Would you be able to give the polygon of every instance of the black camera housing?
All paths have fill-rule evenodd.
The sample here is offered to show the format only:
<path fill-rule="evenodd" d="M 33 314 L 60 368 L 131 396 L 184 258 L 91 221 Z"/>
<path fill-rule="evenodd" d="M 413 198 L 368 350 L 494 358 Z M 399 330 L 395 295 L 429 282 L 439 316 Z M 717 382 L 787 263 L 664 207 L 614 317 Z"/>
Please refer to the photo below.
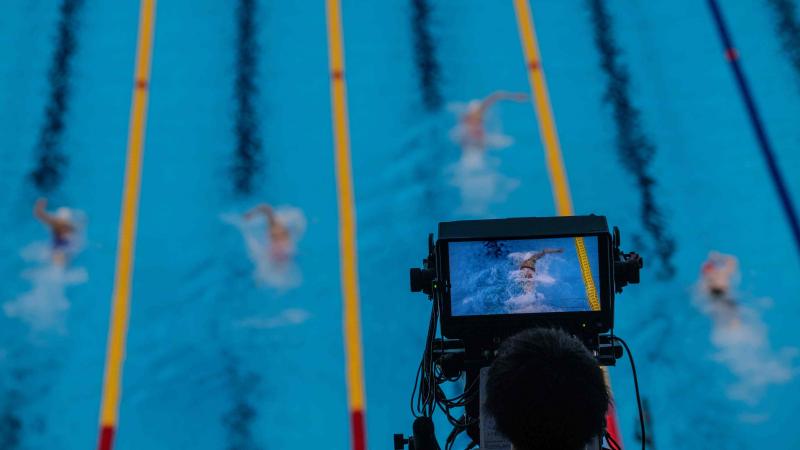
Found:
<path fill-rule="evenodd" d="M 620 292 L 625 284 L 638 282 L 638 274 L 642 259 L 634 253 L 626 254 L 619 250 L 619 235 L 616 229 L 612 237 L 605 216 L 588 215 L 535 218 L 520 218 L 442 222 L 438 228 L 438 239 L 435 243 L 429 237 L 429 256 L 423 261 L 424 269 L 411 269 L 411 291 L 422 291 L 438 301 L 441 309 L 440 321 L 442 335 L 447 338 L 475 342 L 491 340 L 498 341 L 524 329 L 532 327 L 558 327 L 578 336 L 591 337 L 606 333 L 614 328 L 614 292 Z M 528 239 L 567 238 L 571 237 L 598 237 L 598 277 L 596 281 L 600 311 L 558 312 L 519 314 L 501 314 L 460 316 L 452 314 L 449 256 L 449 246 L 452 242 Z"/>
<path fill-rule="evenodd" d="M 622 356 L 622 348 L 613 338 L 615 293 L 621 293 L 624 286 L 639 283 L 639 273 L 644 261 L 638 254 L 621 252 L 619 231 L 616 227 L 610 232 L 605 216 L 589 215 L 537 218 L 520 218 L 442 222 L 438 228 L 438 240 L 434 242 L 432 233 L 428 238 L 428 256 L 424 259 L 422 268 L 412 268 L 410 274 L 411 292 L 424 292 L 433 302 L 426 344 L 412 397 L 417 399 L 416 415 L 429 419 L 436 404 L 446 413 L 454 429 L 448 441 L 464 429 L 476 444 L 480 442 L 479 403 L 476 399 L 476 386 L 480 386 L 480 369 L 490 365 L 501 342 L 510 336 L 527 328 L 540 327 L 559 328 L 581 339 L 597 359 L 598 365 L 609 366 Z M 599 310 L 475 315 L 452 315 L 449 246 L 453 242 L 562 238 L 597 237 L 597 277 L 594 284 L 598 303 L 590 302 L 590 307 L 600 304 Z M 433 387 L 458 378 L 465 374 L 465 392 L 455 399 L 446 399 L 443 390 Z M 419 434 L 415 424 L 415 437 L 406 439 L 401 435 L 395 435 L 395 448 L 438 448 L 438 444 L 429 446 L 419 445 L 430 439 L 417 440 Z M 464 406 L 464 415 L 458 419 L 451 416 L 450 408 L 454 406 Z M 441 325 L 441 338 L 437 334 L 437 325 Z M 585 268 L 585 259 L 579 263 Z"/>

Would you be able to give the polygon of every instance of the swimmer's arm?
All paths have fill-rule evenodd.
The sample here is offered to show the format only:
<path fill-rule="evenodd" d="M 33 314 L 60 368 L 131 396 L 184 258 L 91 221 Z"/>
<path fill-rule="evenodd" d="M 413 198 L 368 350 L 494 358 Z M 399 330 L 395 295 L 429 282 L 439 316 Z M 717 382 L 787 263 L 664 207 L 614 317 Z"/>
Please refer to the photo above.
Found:
<path fill-rule="evenodd" d="M 269 219 L 267 220 L 272 220 L 273 213 L 272 209 L 269 205 L 265 204 L 259 204 L 246 213 L 245 212 L 245 217 L 249 219 L 256 215 L 260 213 L 265 215 Z"/>
<path fill-rule="evenodd" d="M 46 212 L 47 199 L 40 198 L 36 201 L 33 212 L 35 217 L 42 222 L 47 225 L 55 227 L 58 221 L 51 215 Z"/>
<path fill-rule="evenodd" d="M 495 103 L 502 100 L 509 100 L 523 102 L 521 101 L 526 101 L 528 97 L 527 94 L 517 92 L 499 91 L 490 95 L 483 100 L 481 104 L 481 111 L 484 112 L 488 109 Z"/>
<path fill-rule="evenodd" d="M 734 273 L 737 269 L 738 265 L 738 263 L 737 259 L 733 257 L 728 257 L 725 262 L 724 271 L 726 275 L 730 275 Z"/>

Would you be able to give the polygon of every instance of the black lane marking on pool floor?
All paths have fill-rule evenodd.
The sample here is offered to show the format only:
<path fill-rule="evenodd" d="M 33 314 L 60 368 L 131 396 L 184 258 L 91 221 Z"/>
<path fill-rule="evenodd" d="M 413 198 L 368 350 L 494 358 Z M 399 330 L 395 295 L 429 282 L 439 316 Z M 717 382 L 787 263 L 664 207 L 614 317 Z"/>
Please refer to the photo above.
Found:
<path fill-rule="evenodd" d="M 256 0 L 239 0 L 236 12 L 237 29 L 234 98 L 236 107 L 235 114 L 235 158 L 232 168 L 233 186 L 236 193 L 242 195 L 250 194 L 253 190 L 254 178 L 262 167 L 262 143 L 259 128 L 259 119 L 256 106 L 256 102 L 258 98 L 258 89 L 256 84 L 259 47 L 256 39 L 257 27 L 256 21 L 257 7 Z"/>
<path fill-rule="evenodd" d="M 57 28 L 55 48 L 47 77 L 49 94 L 45 108 L 43 122 L 35 149 L 36 166 L 29 175 L 32 182 L 40 192 L 51 192 L 57 188 L 63 179 L 63 173 L 68 163 L 68 159 L 61 149 L 62 140 L 69 103 L 72 62 L 77 49 L 76 30 L 78 26 L 77 17 L 84 0 L 65 0 L 61 3 Z"/>
<path fill-rule="evenodd" d="M 443 102 L 443 98 L 440 87 L 440 65 L 436 56 L 435 40 L 432 35 L 430 28 L 431 5 L 427 0 L 411 0 L 412 11 L 411 16 L 411 22 L 413 34 L 414 55 L 418 76 L 418 82 L 422 97 L 423 106 L 429 112 L 434 112 L 441 109 Z"/>
<path fill-rule="evenodd" d="M 660 278 L 671 278 L 676 271 L 671 258 L 675 251 L 675 242 L 668 232 L 664 216 L 655 194 L 656 180 L 652 172 L 651 163 L 655 156 L 656 148 L 644 131 L 641 122 L 641 113 L 633 104 L 630 98 L 629 87 L 630 76 L 628 70 L 619 60 L 620 51 L 614 40 L 611 18 L 602 0 L 588 0 L 596 47 L 600 57 L 600 66 L 607 79 L 604 101 L 611 105 L 616 126 L 616 137 L 619 160 L 624 168 L 632 175 L 640 193 L 640 215 L 643 226 L 653 242 L 653 250 L 660 263 L 658 274 Z"/>
<path fill-rule="evenodd" d="M 242 361 L 228 353 L 224 353 L 223 358 L 226 362 L 226 373 L 233 400 L 230 408 L 222 417 L 222 422 L 227 434 L 227 450 L 254 450 L 262 448 L 255 441 L 252 430 L 254 422 L 258 414 L 253 398 L 260 381 L 260 377 L 252 373 L 243 373 L 240 368 Z"/>
<path fill-rule="evenodd" d="M 19 448 L 22 443 L 23 425 L 22 419 L 18 416 L 22 401 L 22 393 L 16 388 L 11 388 L 4 391 L 3 405 L 0 409 L 0 448 L 6 450 L 11 450 Z"/>
<path fill-rule="evenodd" d="M 716 0 L 708 0 L 707 2 L 724 48 L 725 54 L 734 75 L 735 80 L 743 100 L 761 151 L 766 163 L 774 185 L 794 238 L 797 250 L 800 254 L 800 222 L 784 180 L 781 170 L 775 157 L 773 149 L 748 83 L 740 64 L 740 59 L 730 33 L 719 6 Z"/>
<path fill-rule="evenodd" d="M 775 29 L 781 42 L 784 51 L 798 76 L 800 76 L 800 22 L 797 18 L 797 6 L 795 0 L 766 0 L 773 10 L 775 18 Z"/>

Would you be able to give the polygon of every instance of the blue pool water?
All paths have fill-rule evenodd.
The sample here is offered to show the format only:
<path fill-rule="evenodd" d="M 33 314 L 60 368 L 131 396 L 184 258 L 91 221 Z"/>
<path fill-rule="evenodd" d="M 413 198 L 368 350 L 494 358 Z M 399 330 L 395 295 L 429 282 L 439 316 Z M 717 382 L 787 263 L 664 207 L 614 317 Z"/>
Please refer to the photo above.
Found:
<path fill-rule="evenodd" d="M 264 160 L 250 195 L 236 196 L 230 174 L 235 148 L 236 9 L 232 2 L 172 0 L 158 4 L 130 324 L 116 449 L 348 448 L 349 431 L 342 331 L 336 186 L 334 178 L 325 8 L 314 2 L 256 2 L 257 82 L 256 110 Z M 649 401 L 656 448 L 800 448 L 794 422 L 800 411 L 796 324 L 800 318 L 800 261 L 704 1 L 604 2 L 612 21 L 619 62 L 629 73 L 629 98 L 640 113 L 640 129 L 656 150 L 649 167 L 666 237 L 675 241 L 673 277 L 661 276 L 657 238 L 642 225 L 640 187 L 618 157 L 615 115 L 604 97 L 607 81 L 595 43 L 590 1 L 535 1 L 531 3 L 576 213 L 602 213 L 622 229 L 625 248 L 642 252 L 647 265 L 640 283 L 617 298 L 616 330 L 634 349 L 642 393 Z M 392 433 L 410 430 L 409 398 L 426 331 L 430 303 L 408 292 L 407 270 L 425 257 L 425 239 L 439 221 L 463 218 L 553 215 L 554 208 L 534 111 L 528 103 L 503 103 L 493 111 L 505 140 L 475 170 L 449 138 L 456 119 L 451 107 L 500 89 L 528 92 L 529 88 L 512 3 L 469 1 L 433 2 L 428 24 L 440 73 L 434 82 L 444 102 L 426 102 L 420 86 L 411 2 L 345 2 L 342 7 L 357 221 L 369 447 L 388 448 Z M 61 150 L 70 160 L 50 203 L 71 206 L 86 215 L 85 243 L 65 274 L 52 274 L 39 249 L 49 240 L 45 229 L 30 217 L 36 192 L 29 180 L 49 93 L 48 76 L 56 40 L 58 2 L 10 2 L 0 19 L 0 78 L 6 88 L 0 91 L 1 282 L 0 292 L 0 447 L 78 449 L 95 446 L 114 269 L 138 16 L 136 2 L 84 2 L 80 10 Z M 800 199 L 800 130 L 800 77 L 784 54 L 768 1 L 720 1 L 793 198 Z M 246 244 L 249 230 L 228 220 L 261 201 L 301 210 L 306 229 L 296 248 L 297 281 L 285 285 L 260 278 Z M 745 312 L 739 329 L 719 324 L 696 288 L 700 266 L 711 249 L 738 256 L 741 274 L 736 292 Z M 626 446 L 633 447 L 635 407 L 630 370 L 622 360 L 610 373 Z"/>

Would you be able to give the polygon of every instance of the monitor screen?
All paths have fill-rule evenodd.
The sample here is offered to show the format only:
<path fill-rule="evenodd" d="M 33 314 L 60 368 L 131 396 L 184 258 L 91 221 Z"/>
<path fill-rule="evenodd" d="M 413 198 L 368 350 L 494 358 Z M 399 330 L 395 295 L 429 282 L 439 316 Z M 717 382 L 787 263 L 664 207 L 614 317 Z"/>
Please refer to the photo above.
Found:
<path fill-rule="evenodd" d="M 451 316 L 464 316 L 599 311 L 599 261 L 598 236 L 583 236 L 579 237 L 499 240 L 463 241 L 448 242 Z"/>

